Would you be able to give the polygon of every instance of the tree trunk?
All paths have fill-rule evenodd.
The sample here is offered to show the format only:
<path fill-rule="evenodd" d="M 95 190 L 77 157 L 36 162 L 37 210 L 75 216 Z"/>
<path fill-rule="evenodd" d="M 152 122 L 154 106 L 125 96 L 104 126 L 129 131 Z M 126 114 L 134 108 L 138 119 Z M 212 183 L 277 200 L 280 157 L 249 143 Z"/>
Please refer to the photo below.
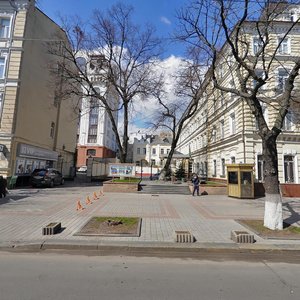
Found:
<path fill-rule="evenodd" d="M 264 165 L 264 171 L 265 179 L 264 177 L 265 185 L 264 183 L 266 196 L 265 197 L 265 203 L 264 226 L 273 230 L 282 230 L 283 228 L 282 206 L 282 202 L 278 177 L 278 160 L 276 144 L 276 140 L 277 136 L 271 136 L 269 137 L 264 137 L 262 140 L 263 151 Z"/>
<path fill-rule="evenodd" d="M 171 161 L 175 150 L 172 146 L 171 149 L 169 153 L 165 164 L 162 170 L 161 171 L 159 178 L 161 180 L 165 179 L 167 172 L 170 169 Z"/>

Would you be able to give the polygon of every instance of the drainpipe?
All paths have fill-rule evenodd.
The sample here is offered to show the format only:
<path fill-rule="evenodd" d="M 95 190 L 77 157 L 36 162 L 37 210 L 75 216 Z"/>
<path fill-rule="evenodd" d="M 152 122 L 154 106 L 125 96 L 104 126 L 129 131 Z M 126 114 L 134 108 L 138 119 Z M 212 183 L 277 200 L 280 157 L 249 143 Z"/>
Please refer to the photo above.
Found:
<path fill-rule="evenodd" d="M 56 116 L 55 129 L 53 145 L 53 151 L 56 151 L 57 147 L 58 137 L 59 121 L 60 119 L 61 103 L 62 99 L 61 98 L 63 82 L 63 70 L 59 70 L 60 74 L 59 73 L 60 77 L 58 91 L 58 99 L 54 99 L 54 100 L 57 104 L 57 112 Z M 62 47 L 62 45 L 59 46 Z"/>
<path fill-rule="evenodd" d="M 242 132 L 242 137 L 243 147 L 244 163 L 246 163 L 246 151 L 245 136 L 245 122 L 244 107 L 244 99 L 242 99 L 242 129 L 243 127 Z"/>

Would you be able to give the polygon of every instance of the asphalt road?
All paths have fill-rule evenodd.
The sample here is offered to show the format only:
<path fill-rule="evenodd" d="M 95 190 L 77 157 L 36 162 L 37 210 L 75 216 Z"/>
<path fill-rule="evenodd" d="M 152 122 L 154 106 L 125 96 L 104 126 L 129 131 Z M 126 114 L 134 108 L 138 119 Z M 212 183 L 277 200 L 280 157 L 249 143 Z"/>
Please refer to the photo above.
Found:
<path fill-rule="evenodd" d="M 194 299 L 225 300 L 270 299 L 274 300 L 293 299 L 300 299 L 300 270 L 299 265 L 295 264 L 266 262 L 204 261 L 188 259 L 150 258 L 85 256 L 41 253 L 29 254 L 8 253 L 2 252 L 0 256 L 0 300 L 38 300 L 52 299 L 59 300 L 116 299 L 128 300 L 159 299 L 185 300 Z"/>

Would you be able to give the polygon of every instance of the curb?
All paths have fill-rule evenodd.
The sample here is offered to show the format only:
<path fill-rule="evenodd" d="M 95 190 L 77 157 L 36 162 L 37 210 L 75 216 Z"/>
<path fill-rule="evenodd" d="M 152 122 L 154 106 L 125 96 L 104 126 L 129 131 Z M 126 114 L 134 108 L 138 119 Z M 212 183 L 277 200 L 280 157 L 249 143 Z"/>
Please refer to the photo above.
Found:
<path fill-rule="evenodd" d="M 127 256 L 146 257 L 169 258 L 186 258 L 195 259 L 218 260 L 235 260 L 254 261 L 269 260 L 279 262 L 287 262 L 300 263 L 300 247 L 295 245 L 249 245 L 229 244 L 204 243 L 187 247 L 187 245 L 166 243 L 167 244 L 157 243 L 108 243 L 106 244 L 97 242 L 83 243 L 73 242 L 61 243 L 61 241 L 52 241 L 54 240 L 34 243 L 9 243 L 0 245 L 0 251 L 19 253 L 53 253 L 96 256 Z"/>

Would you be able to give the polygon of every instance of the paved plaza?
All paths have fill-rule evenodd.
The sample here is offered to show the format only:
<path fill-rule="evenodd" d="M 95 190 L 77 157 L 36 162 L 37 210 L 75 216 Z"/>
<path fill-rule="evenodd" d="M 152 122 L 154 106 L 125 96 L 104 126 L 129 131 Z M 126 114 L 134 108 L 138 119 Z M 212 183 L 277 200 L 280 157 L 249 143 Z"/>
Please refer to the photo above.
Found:
<path fill-rule="evenodd" d="M 19 245 L 34 244 L 40 245 L 53 243 L 60 244 L 101 244 L 108 245 L 120 244 L 144 246 L 149 245 L 198 248 L 204 245 L 217 247 L 246 247 L 241 244 L 237 246 L 230 238 L 231 230 L 244 230 L 246 229 L 234 220 L 242 218 L 247 219 L 263 218 L 264 206 L 264 199 L 238 199 L 217 195 L 210 195 L 195 197 L 188 195 L 155 195 L 139 193 L 106 193 L 97 200 L 92 199 L 95 192 L 98 196 L 103 187 L 99 185 L 79 186 L 72 186 L 68 183 L 64 186 L 51 189 L 12 189 L 6 198 L 0 200 L 0 246 L 5 247 L 14 247 Z M 137 237 L 79 236 L 75 235 L 86 223 L 92 216 L 134 216 L 142 218 L 141 235 Z M 260 249 L 269 248 L 300 249 L 300 240 L 278 240 L 264 239 L 255 235 L 256 243 L 245 246 Z M 284 218 L 294 225 L 300 226 L 300 199 L 290 198 L 284 198 Z M 196 242 L 192 244 L 179 244 L 174 242 L 174 230 L 188 230 L 194 235 Z M 60 233 L 52 236 L 42 236 L 42 228 L 52 222 L 61 222 L 63 229 Z M 78 199 L 84 208 L 81 212 L 76 210 Z M 92 200 L 92 204 L 86 205 L 87 196 Z"/>

